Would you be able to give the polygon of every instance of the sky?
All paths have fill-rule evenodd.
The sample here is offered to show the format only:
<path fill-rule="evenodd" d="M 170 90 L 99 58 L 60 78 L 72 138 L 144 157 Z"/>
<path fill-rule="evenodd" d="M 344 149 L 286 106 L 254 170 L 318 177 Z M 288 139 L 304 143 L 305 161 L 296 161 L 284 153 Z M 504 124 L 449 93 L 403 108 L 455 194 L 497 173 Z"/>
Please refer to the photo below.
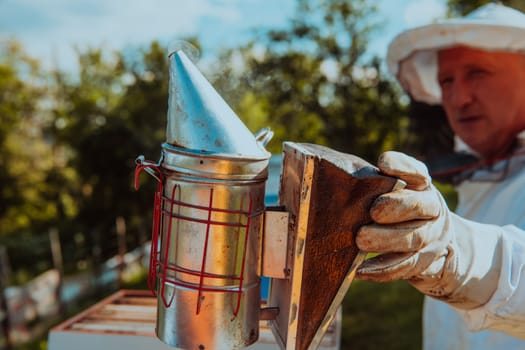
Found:
<path fill-rule="evenodd" d="M 13 38 L 21 42 L 28 53 L 41 60 L 44 66 L 58 68 L 62 70 L 74 70 L 76 66 L 75 48 L 81 50 L 91 47 L 101 47 L 108 50 L 117 50 L 146 46 L 154 39 L 166 43 L 190 36 L 197 36 L 203 47 L 203 54 L 215 54 L 220 48 L 238 46 L 253 37 L 254 28 L 283 28 L 294 13 L 295 0 L 88 0 L 0 0 L 0 41 Z M 428 23 L 439 17 L 443 17 L 446 8 L 444 0 L 376 0 L 380 10 L 378 15 L 384 19 L 382 28 L 371 38 L 369 52 L 385 58 L 387 44 L 396 34 L 405 29 Z"/>

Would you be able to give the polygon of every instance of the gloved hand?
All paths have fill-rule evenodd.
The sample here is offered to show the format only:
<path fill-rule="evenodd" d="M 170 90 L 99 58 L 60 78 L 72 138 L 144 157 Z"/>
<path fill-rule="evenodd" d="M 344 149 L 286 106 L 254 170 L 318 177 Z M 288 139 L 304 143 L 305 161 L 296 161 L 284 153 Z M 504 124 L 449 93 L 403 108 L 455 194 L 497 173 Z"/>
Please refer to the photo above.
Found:
<path fill-rule="evenodd" d="M 405 279 L 423 293 L 447 302 L 459 308 L 470 309 L 481 305 L 487 302 L 497 286 L 502 256 L 497 248 L 501 232 L 498 226 L 481 224 L 466 220 L 450 212 L 443 197 L 433 185 L 427 169 L 424 164 L 413 158 L 398 152 L 386 152 L 379 158 L 378 167 L 383 173 L 400 179 L 406 182 L 406 187 L 383 195 L 376 199 L 369 212 L 375 224 L 363 226 L 359 231 L 356 238 L 357 245 L 362 251 L 382 253 L 365 261 L 357 270 L 357 277 L 361 279 L 382 282 Z"/>

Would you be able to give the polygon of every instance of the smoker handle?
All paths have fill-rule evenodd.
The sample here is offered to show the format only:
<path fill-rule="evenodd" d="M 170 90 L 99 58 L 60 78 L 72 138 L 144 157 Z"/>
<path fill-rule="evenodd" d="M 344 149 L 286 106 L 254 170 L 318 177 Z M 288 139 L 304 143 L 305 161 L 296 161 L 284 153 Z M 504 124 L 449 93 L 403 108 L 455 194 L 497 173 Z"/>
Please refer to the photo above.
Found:
<path fill-rule="evenodd" d="M 257 142 L 259 142 L 263 147 L 273 138 L 274 134 L 274 133 L 269 127 L 265 127 L 255 133 L 254 136 Z"/>
<path fill-rule="evenodd" d="M 135 161 L 136 165 L 135 172 L 135 189 L 138 189 L 140 183 L 138 182 L 140 171 L 144 170 L 153 177 L 161 184 L 162 182 L 162 174 L 160 170 L 160 164 L 162 160 L 162 156 L 156 164 L 150 161 L 147 161 L 143 155 L 139 155 Z"/>

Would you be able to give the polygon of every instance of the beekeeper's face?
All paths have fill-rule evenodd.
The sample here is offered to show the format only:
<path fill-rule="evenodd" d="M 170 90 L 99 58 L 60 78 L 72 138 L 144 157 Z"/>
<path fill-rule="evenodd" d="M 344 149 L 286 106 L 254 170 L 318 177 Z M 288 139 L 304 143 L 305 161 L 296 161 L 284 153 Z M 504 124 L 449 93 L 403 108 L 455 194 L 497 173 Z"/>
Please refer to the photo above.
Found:
<path fill-rule="evenodd" d="M 438 81 L 442 91 L 442 103 L 447 115 L 450 124 L 455 133 L 473 149 L 485 157 L 492 157 L 500 155 L 508 151 L 516 134 L 525 129 L 525 56 L 516 53 L 492 52 L 464 47 L 455 47 L 442 50 L 438 53 Z"/>

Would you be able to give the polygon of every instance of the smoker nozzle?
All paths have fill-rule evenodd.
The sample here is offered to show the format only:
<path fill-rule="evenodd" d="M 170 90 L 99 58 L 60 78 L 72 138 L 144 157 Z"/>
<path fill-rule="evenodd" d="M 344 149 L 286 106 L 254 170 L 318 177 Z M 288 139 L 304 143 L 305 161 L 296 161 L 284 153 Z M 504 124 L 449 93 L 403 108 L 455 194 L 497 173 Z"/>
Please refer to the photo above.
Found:
<path fill-rule="evenodd" d="M 167 143 L 173 146 L 183 148 L 189 151 L 204 154 L 224 155 L 230 157 L 253 159 L 268 159 L 269 155 L 259 137 L 254 136 L 182 50 L 178 50 L 169 54 L 170 75 L 169 90 L 167 136 Z"/>

